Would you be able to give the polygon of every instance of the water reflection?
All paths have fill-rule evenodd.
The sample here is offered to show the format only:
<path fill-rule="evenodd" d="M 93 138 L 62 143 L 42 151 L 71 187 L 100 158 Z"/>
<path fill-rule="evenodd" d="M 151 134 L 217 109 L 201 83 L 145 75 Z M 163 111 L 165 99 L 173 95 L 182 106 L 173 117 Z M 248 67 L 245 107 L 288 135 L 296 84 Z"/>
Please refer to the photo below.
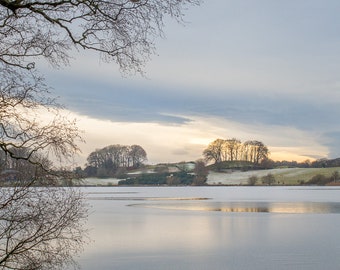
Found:
<path fill-rule="evenodd" d="M 89 195 L 96 194 L 98 195 L 99 194 L 135 194 L 139 192 L 130 192 L 132 191 L 128 192 L 103 192 L 97 191 L 95 192 L 85 192 L 85 194 L 91 194 Z"/>
<path fill-rule="evenodd" d="M 89 218 L 90 236 L 93 241 L 85 250 L 79 261 L 83 270 L 128 270 L 132 269 L 145 270 L 204 270 L 208 269 L 215 270 L 226 269 L 231 270 L 250 269 L 254 270 L 273 269 L 278 270 L 297 269 L 302 270 L 339 269 L 340 261 L 340 234 L 337 233 L 340 222 L 340 192 L 336 189 L 276 187 L 178 187 L 171 188 L 145 187 L 133 188 L 115 187 L 110 188 L 86 188 L 86 193 L 93 210 Z"/>
<path fill-rule="evenodd" d="M 171 201 L 194 201 L 205 200 L 209 200 L 209 198 L 193 197 L 120 197 L 104 196 L 100 196 L 96 197 L 92 196 L 88 196 L 87 199 L 90 200 L 105 200 L 124 201 Z M 103 194 L 102 192 L 101 195 Z"/>
<path fill-rule="evenodd" d="M 340 213 L 340 203 L 334 202 L 224 202 L 220 203 L 216 202 L 205 203 L 169 204 L 132 204 L 128 206 L 144 207 L 162 209 L 176 210 L 197 211 L 214 211 L 231 213 L 234 212 L 238 213 L 245 212 L 270 213 L 293 214 L 320 213 Z"/>

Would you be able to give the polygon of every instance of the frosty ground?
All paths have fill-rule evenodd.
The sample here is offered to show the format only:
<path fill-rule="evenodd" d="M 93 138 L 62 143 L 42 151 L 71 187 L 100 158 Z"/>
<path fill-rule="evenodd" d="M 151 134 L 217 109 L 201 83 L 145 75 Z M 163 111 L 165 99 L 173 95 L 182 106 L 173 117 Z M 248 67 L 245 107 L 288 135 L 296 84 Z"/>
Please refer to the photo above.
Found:
<path fill-rule="evenodd" d="M 240 171 L 236 171 L 218 172 L 210 171 L 208 176 L 207 183 L 209 185 L 247 185 L 249 177 L 254 176 L 258 177 L 258 184 L 262 183 L 261 182 L 261 178 L 266 175 L 271 174 L 275 177 L 276 184 L 287 185 L 296 185 L 301 183 L 306 182 L 314 176 L 318 174 L 324 175 L 328 177 L 335 171 L 340 171 L 339 166 L 334 168 L 284 168 L 276 169 L 260 170 Z M 107 186 L 118 185 L 118 182 L 122 179 L 110 178 L 105 179 L 91 178 L 87 178 L 82 181 L 82 185 L 99 186 Z"/>

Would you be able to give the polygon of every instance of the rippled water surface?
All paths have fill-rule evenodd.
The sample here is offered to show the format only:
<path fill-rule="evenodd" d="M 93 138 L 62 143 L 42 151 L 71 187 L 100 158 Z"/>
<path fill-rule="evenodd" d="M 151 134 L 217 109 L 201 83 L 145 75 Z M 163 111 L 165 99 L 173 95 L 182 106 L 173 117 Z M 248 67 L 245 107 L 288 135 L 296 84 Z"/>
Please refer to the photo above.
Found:
<path fill-rule="evenodd" d="M 296 187 L 163 187 L 138 187 L 134 188 L 116 187 L 88 188 L 84 189 L 91 207 L 91 214 L 89 219 L 90 235 L 93 241 L 88 245 L 79 260 L 83 270 L 98 269 L 104 270 L 113 269 L 160 269 L 224 269 L 228 270 L 239 269 L 297 269 L 301 270 L 319 269 L 338 270 L 340 263 L 340 188 Z"/>

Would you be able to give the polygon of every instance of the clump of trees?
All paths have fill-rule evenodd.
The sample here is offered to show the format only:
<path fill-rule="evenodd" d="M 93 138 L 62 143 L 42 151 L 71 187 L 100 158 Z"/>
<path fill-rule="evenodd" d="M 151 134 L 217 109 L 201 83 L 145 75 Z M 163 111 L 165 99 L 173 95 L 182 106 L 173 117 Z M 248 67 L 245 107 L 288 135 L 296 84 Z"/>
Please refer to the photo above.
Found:
<path fill-rule="evenodd" d="M 270 173 L 262 177 L 262 183 L 265 185 L 270 185 L 274 184 L 276 180 L 274 175 Z"/>
<path fill-rule="evenodd" d="M 261 178 L 262 184 L 265 185 L 270 185 L 274 184 L 276 180 L 274 175 L 270 173 L 267 174 L 262 177 Z M 259 181 L 259 180 L 258 176 L 254 175 L 251 176 L 250 175 L 247 182 L 249 186 L 253 186 L 257 184 Z"/>
<path fill-rule="evenodd" d="M 269 159 L 264 159 L 261 163 L 261 167 L 266 168 L 264 169 L 277 168 L 291 167 L 304 168 L 323 168 L 336 167 L 340 167 L 340 158 L 330 159 L 329 159 L 324 158 L 312 161 L 308 159 L 304 161 L 300 162 L 294 161 L 290 161 L 284 160 L 280 161 L 276 161 Z"/>
<path fill-rule="evenodd" d="M 338 171 L 334 171 L 328 178 L 327 176 L 320 174 L 318 174 L 312 177 L 306 184 L 317 185 L 325 185 L 331 183 L 335 183 L 339 181 L 340 179 L 340 175 Z"/>
<path fill-rule="evenodd" d="M 340 167 L 340 158 L 331 159 L 321 158 L 323 159 L 319 159 L 312 162 L 309 162 L 310 167 L 317 168 L 323 168 L 336 167 Z"/>
<path fill-rule="evenodd" d="M 262 142 L 253 140 L 254 141 L 247 141 L 243 143 L 237 139 L 234 138 L 230 139 L 217 139 L 209 144 L 207 148 L 203 152 L 204 159 L 208 162 L 212 162 L 216 164 L 226 161 L 245 161 L 250 162 L 256 164 L 260 164 L 262 160 L 268 159 L 269 151 L 267 147 Z"/>
<path fill-rule="evenodd" d="M 203 160 L 199 160 L 195 162 L 194 175 L 193 184 L 198 186 L 203 185 L 206 183 L 208 174 L 209 172 L 204 161 Z"/>
<path fill-rule="evenodd" d="M 257 184 L 258 180 L 258 177 L 255 175 L 253 175 L 248 178 L 248 182 L 247 182 L 249 186 L 253 186 Z"/>
<path fill-rule="evenodd" d="M 143 166 L 147 158 L 147 153 L 141 146 L 137 145 L 133 145 L 129 146 L 116 144 L 117 145 L 113 145 L 107 146 L 101 149 L 98 149 L 90 153 L 87 159 L 87 166 L 84 171 L 87 176 L 106 177 L 123 176 L 126 171 L 133 169 L 137 169 Z"/>

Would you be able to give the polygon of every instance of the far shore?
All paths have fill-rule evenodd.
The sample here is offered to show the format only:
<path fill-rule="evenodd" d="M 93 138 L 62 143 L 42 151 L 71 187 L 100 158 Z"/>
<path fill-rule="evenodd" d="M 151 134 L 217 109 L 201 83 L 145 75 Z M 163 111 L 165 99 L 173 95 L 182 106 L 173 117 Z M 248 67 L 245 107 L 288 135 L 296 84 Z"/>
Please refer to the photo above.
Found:
<path fill-rule="evenodd" d="M 263 170 L 237 171 L 219 172 L 209 171 L 208 178 L 206 184 L 209 186 L 225 186 L 248 185 L 248 179 L 252 176 L 256 176 L 260 181 L 256 184 L 261 184 L 261 178 L 266 175 L 271 174 L 275 177 L 276 181 L 275 181 L 274 185 L 301 185 L 305 183 L 312 177 L 318 174 L 329 176 L 335 171 L 340 171 L 339 166 L 334 168 L 286 168 Z M 86 178 L 81 181 L 80 186 L 118 186 L 119 181 L 124 179 L 112 178 Z M 340 185 L 339 181 L 329 184 L 335 186 Z"/>

